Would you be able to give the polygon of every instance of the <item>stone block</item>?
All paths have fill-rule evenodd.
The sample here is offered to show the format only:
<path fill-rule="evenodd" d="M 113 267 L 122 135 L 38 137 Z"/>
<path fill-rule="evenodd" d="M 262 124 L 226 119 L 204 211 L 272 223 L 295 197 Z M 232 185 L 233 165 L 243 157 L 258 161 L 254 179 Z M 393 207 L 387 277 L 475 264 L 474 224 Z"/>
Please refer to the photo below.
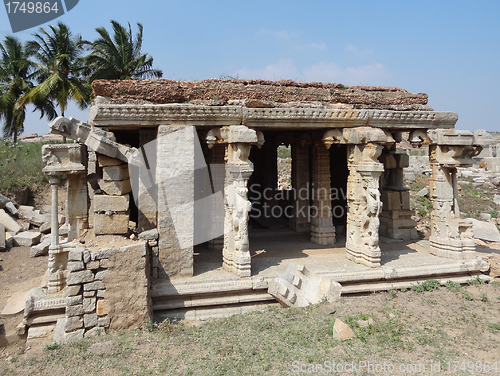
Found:
<path fill-rule="evenodd" d="M 115 234 L 127 234 L 128 232 L 129 214 L 117 214 L 111 215 L 101 214 L 95 213 L 94 218 L 94 231 L 96 235 Z"/>
<path fill-rule="evenodd" d="M 67 267 L 68 271 L 72 272 L 79 271 L 84 269 L 84 263 L 81 261 L 70 261 L 69 263 L 68 261 Z"/>
<path fill-rule="evenodd" d="M 119 251 L 115 248 L 102 248 L 97 251 L 95 258 L 95 260 L 109 259 L 109 258 L 113 253 Z"/>
<path fill-rule="evenodd" d="M 95 270 L 99 268 L 99 261 L 97 260 L 95 261 L 91 261 L 86 264 L 86 269 L 93 270 Z"/>
<path fill-rule="evenodd" d="M 84 314 L 83 305 L 81 304 L 76 304 L 78 305 L 68 306 L 66 308 L 66 317 L 71 318 L 76 317 L 80 318 L 80 316 Z M 67 325 L 69 325 L 70 321 L 67 321 Z M 76 329 L 82 326 L 80 326 L 73 328 Z M 68 329 L 65 330 L 68 331 Z M 73 330 L 73 329 L 71 329 L 69 330 Z"/>
<path fill-rule="evenodd" d="M 106 166 L 102 168 L 103 174 L 103 179 L 106 181 L 119 181 L 124 180 L 129 178 L 129 171 L 127 163 L 122 165 L 114 166 Z"/>
<path fill-rule="evenodd" d="M 107 259 L 103 259 L 99 260 L 100 262 L 100 268 L 106 269 L 107 267 L 108 269 L 109 264 L 109 260 Z"/>
<path fill-rule="evenodd" d="M 100 271 L 96 273 L 95 278 L 95 280 L 103 280 L 106 275 L 107 271 L 108 270 L 103 270 L 105 271 Z"/>
<path fill-rule="evenodd" d="M 410 192 L 408 191 L 402 191 L 400 192 L 401 198 L 401 208 L 404 210 L 410 210 Z"/>
<path fill-rule="evenodd" d="M 91 328 L 97 326 L 98 321 L 98 317 L 96 313 L 91 313 L 93 314 L 85 314 L 84 317 L 84 324 L 85 328 Z"/>
<path fill-rule="evenodd" d="M 105 155 L 101 154 L 97 154 L 97 159 L 99 167 L 116 166 L 123 164 L 124 162 L 118 159 L 109 157 Z"/>
<path fill-rule="evenodd" d="M 4 209 L 0 209 L 0 224 L 2 224 L 6 230 L 15 234 L 16 234 L 22 230 L 22 228 L 15 220 L 11 218 L 9 214 L 6 213 Z"/>
<path fill-rule="evenodd" d="M 10 215 L 14 216 L 18 214 L 18 210 L 13 202 L 7 202 L 5 206 L 5 209 Z"/>
<path fill-rule="evenodd" d="M 395 154 L 394 156 L 396 160 L 397 166 L 399 168 L 405 168 L 409 167 L 409 155 L 405 153 L 406 154 Z"/>
<path fill-rule="evenodd" d="M 68 286 L 74 285 L 91 282 L 94 280 L 94 275 L 91 270 L 83 270 L 81 271 L 72 272 L 68 273 L 68 274 L 66 282 Z"/>
<path fill-rule="evenodd" d="M 400 192 L 398 191 L 392 191 L 382 190 L 381 195 L 381 200 L 383 204 L 383 209 L 392 211 L 393 210 L 400 210 L 401 208 L 401 203 Z"/>
<path fill-rule="evenodd" d="M 105 292 L 105 290 L 97 290 L 97 297 L 100 298 L 104 298 Z"/>
<path fill-rule="evenodd" d="M 66 306 L 71 306 L 80 305 L 83 303 L 83 299 L 81 295 L 74 295 L 76 296 L 72 296 L 66 297 Z"/>
<path fill-rule="evenodd" d="M 100 180 L 99 183 L 100 188 L 108 195 L 112 195 L 121 196 L 127 194 L 131 192 L 131 184 L 130 179 L 127 179 L 119 181 L 108 181 Z"/>
<path fill-rule="evenodd" d="M 77 248 L 75 249 L 71 249 L 68 253 L 68 261 L 82 261 L 83 257 L 83 248 Z"/>
<path fill-rule="evenodd" d="M 6 235 L 5 228 L 3 224 L 0 224 L 0 251 L 4 251 L 6 248 Z"/>
<path fill-rule="evenodd" d="M 39 227 L 39 231 L 43 234 L 49 234 L 51 231 L 51 222 L 45 222 Z"/>
<path fill-rule="evenodd" d="M 86 298 L 88 298 L 95 297 L 96 293 L 96 291 L 84 291 L 83 293 L 83 297 Z"/>
<path fill-rule="evenodd" d="M 480 239 L 484 241 L 496 242 L 500 242 L 500 234 L 495 224 L 474 219 L 468 219 L 468 221 L 471 221 L 473 226 L 474 236 L 476 239 Z"/>
<path fill-rule="evenodd" d="M 99 317 L 98 320 L 98 326 L 101 327 L 109 327 L 110 323 L 110 321 L 109 317 Z"/>
<path fill-rule="evenodd" d="M 144 242 L 139 242 L 137 243 L 132 245 L 121 247 L 120 250 L 123 253 L 128 252 L 132 252 L 137 255 L 139 252 L 142 257 L 146 256 L 147 250 L 146 243 Z"/>
<path fill-rule="evenodd" d="M 28 246 L 30 247 L 39 243 L 40 239 L 42 235 L 40 232 L 32 232 L 26 231 L 17 234 L 14 237 L 15 242 L 20 246 Z"/>
<path fill-rule="evenodd" d="M 86 283 L 84 286 L 84 291 L 93 291 L 97 290 L 104 289 L 106 288 L 103 282 L 101 281 L 94 281 L 96 282 Z"/>
<path fill-rule="evenodd" d="M 80 329 L 72 332 L 66 333 L 65 332 L 65 337 L 64 341 L 66 344 L 70 344 L 81 340 L 84 338 L 85 329 Z"/>
<path fill-rule="evenodd" d="M 130 195 L 126 194 L 127 195 L 119 196 L 97 195 L 94 196 L 94 213 L 102 213 L 111 211 L 114 212 L 127 212 L 129 208 L 130 200 Z"/>
<path fill-rule="evenodd" d="M 336 282 L 312 273 L 303 265 L 290 264 L 284 274 L 277 278 L 269 284 L 268 293 L 275 297 L 283 306 L 290 307 L 288 306 L 303 307 L 318 303 L 325 299 L 331 302 L 339 300 L 342 288 L 340 284 Z"/>
<path fill-rule="evenodd" d="M 18 214 L 20 218 L 21 218 L 36 226 L 40 226 L 45 223 L 47 222 L 51 223 L 51 215 L 49 214 L 43 214 L 38 210 L 34 210 L 32 207 L 28 210 L 20 210 Z"/>
<path fill-rule="evenodd" d="M 158 238 L 158 230 L 156 229 L 152 229 L 150 230 L 141 232 L 138 237 L 142 240 L 152 241 L 153 240 L 157 240 Z"/>
<path fill-rule="evenodd" d="M 97 327 L 93 327 L 93 328 L 85 332 L 84 337 L 85 338 L 93 338 L 98 337 L 105 334 L 105 331 L 101 328 Z"/>
<path fill-rule="evenodd" d="M 384 162 L 384 167 L 387 171 L 389 169 L 393 169 L 397 168 L 397 163 L 394 155 L 390 154 L 382 154 L 379 159 L 380 159 L 383 164 Z"/>
<path fill-rule="evenodd" d="M 404 228 L 400 229 L 387 228 L 387 232 L 386 236 L 393 239 L 400 239 L 405 241 L 413 239 L 411 237 L 411 229 Z"/>
<path fill-rule="evenodd" d="M 72 286 L 68 286 L 66 290 L 66 296 L 69 297 L 78 295 L 80 291 L 81 287 L 80 285 L 74 285 Z"/>
<path fill-rule="evenodd" d="M 83 300 L 83 305 L 84 313 L 92 313 L 96 308 L 96 298 L 86 298 L 84 299 Z"/>
<path fill-rule="evenodd" d="M 105 305 L 105 300 L 101 300 L 97 301 L 97 309 L 96 311 L 98 316 L 103 316 L 107 315 L 107 313 Z"/>
<path fill-rule="evenodd" d="M 83 254 L 83 261 L 86 265 L 89 261 L 90 263 L 91 257 L 91 253 L 88 249 L 84 249 Z"/>

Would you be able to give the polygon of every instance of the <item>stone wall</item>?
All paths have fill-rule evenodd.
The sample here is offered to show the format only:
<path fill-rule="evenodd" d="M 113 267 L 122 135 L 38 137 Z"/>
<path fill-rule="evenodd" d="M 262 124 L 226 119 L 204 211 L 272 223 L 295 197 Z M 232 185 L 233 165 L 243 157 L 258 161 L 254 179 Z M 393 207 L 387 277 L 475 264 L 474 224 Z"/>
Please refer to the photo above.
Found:
<path fill-rule="evenodd" d="M 65 342 L 69 343 L 86 337 L 99 334 L 99 331 L 109 328 L 118 329 L 140 327 L 151 314 L 151 305 L 148 292 L 149 288 L 149 254 L 147 242 L 139 242 L 136 244 L 122 247 L 118 249 L 112 248 L 104 248 L 94 252 L 82 247 L 71 249 L 68 254 L 66 300 Z"/>

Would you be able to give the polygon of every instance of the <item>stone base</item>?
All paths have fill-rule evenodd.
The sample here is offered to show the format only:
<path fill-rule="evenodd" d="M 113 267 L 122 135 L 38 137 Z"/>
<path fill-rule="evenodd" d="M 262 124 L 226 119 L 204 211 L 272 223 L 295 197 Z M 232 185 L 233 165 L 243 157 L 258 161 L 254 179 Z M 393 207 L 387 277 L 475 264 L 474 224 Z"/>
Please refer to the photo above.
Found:
<path fill-rule="evenodd" d="M 460 260 L 469 259 L 476 259 L 476 253 L 473 247 L 469 245 L 464 245 L 461 240 L 451 239 L 444 240 L 435 238 L 431 236 L 429 240 L 430 246 L 429 252 L 434 255 L 445 258 Z"/>
<path fill-rule="evenodd" d="M 237 276 L 242 277 L 251 277 L 251 260 L 249 251 L 239 256 L 233 253 L 233 260 L 229 260 L 224 257 L 223 260 L 223 269 Z"/>
<path fill-rule="evenodd" d="M 330 245 L 335 243 L 335 228 L 333 227 L 325 229 L 326 228 L 317 228 L 313 225 L 311 228 L 311 242 L 320 245 Z"/>
<path fill-rule="evenodd" d="M 311 231 L 311 226 L 310 222 L 300 221 L 294 218 L 289 219 L 289 228 L 293 230 L 298 233 L 305 233 Z"/>
<path fill-rule="evenodd" d="M 366 248 L 361 250 L 356 250 L 346 245 L 346 257 L 351 261 L 373 268 L 378 268 L 381 266 L 380 262 L 381 254 L 380 247 L 375 250 Z"/>

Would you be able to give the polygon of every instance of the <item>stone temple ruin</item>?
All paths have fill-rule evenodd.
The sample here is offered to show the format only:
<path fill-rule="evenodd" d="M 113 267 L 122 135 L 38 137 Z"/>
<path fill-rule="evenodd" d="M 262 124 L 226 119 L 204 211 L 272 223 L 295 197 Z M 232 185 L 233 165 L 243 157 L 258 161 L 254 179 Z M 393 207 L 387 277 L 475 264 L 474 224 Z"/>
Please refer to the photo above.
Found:
<path fill-rule="evenodd" d="M 270 283 L 283 272 L 291 261 L 306 265 L 308 271 L 342 284 L 342 293 L 368 291 L 435 276 L 459 278 L 487 270 L 487 263 L 475 255 L 475 244 L 470 222 L 460 217 L 457 196 L 457 168 L 472 165 L 472 160 L 490 140 L 488 133 L 454 130 L 457 113 L 435 111 L 427 105 L 427 95 L 410 93 L 395 87 L 346 87 L 336 84 L 251 80 L 209 80 L 197 82 L 177 82 L 166 80 L 95 81 L 93 87 L 95 97 L 88 123 L 60 117 L 50 124 L 51 131 L 76 141 L 72 144 L 44 146 L 43 157 L 53 190 L 53 224 L 46 285 L 33 291 L 27 301 L 24 324 L 31 327 L 57 321 L 56 337 L 70 342 L 96 332 L 99 327 L 123 328 L 141 325 L 146 318 L 163 319 L 167 317 L 197 319 L 241 312 L 274 302 L 275 298 L 267 292 Z M 397 151 L 397 145 L 407 134 L 412 145 L 428 145 L 432 175 L 430 193 L 433 203 L 431 235 L 429 241 L 419 241 L 403 178 L 409 155 Z M 130 236 L 130 221 L 138 238 L 122 248 L 107 247 L 93 252 L 77 241 L 84 231 L 93 231 L 96 236 L 111 234 Z M 60 240 L 57 219 L 57 187 L 61 176 L 67 176 L 69 233 L 67 239 Z M 291 145 L 291 190 L 278 190 L 277 146 Z M 404 241 L 401 250 L 385 251 L 380 238 Z M 292 278 L 290 282 L 299 291 L 301 282 Z"/>

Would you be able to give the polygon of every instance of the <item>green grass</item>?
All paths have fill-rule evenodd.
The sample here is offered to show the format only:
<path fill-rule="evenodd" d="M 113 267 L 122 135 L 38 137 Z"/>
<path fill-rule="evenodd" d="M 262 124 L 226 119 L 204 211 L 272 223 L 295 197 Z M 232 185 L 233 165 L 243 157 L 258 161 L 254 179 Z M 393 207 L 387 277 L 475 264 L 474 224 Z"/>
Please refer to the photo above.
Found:
<path fill-rule="evenodd" d="M 28 187 L 33 184 L 42 185 L 48 183 L 48 177 L 42 173 L 42 169 L 44 166 L 41 155 L 42 143 L 19 143 L 15 145 L 10 142 L 0 140 L 0 193 L 5 195 Z"/>

